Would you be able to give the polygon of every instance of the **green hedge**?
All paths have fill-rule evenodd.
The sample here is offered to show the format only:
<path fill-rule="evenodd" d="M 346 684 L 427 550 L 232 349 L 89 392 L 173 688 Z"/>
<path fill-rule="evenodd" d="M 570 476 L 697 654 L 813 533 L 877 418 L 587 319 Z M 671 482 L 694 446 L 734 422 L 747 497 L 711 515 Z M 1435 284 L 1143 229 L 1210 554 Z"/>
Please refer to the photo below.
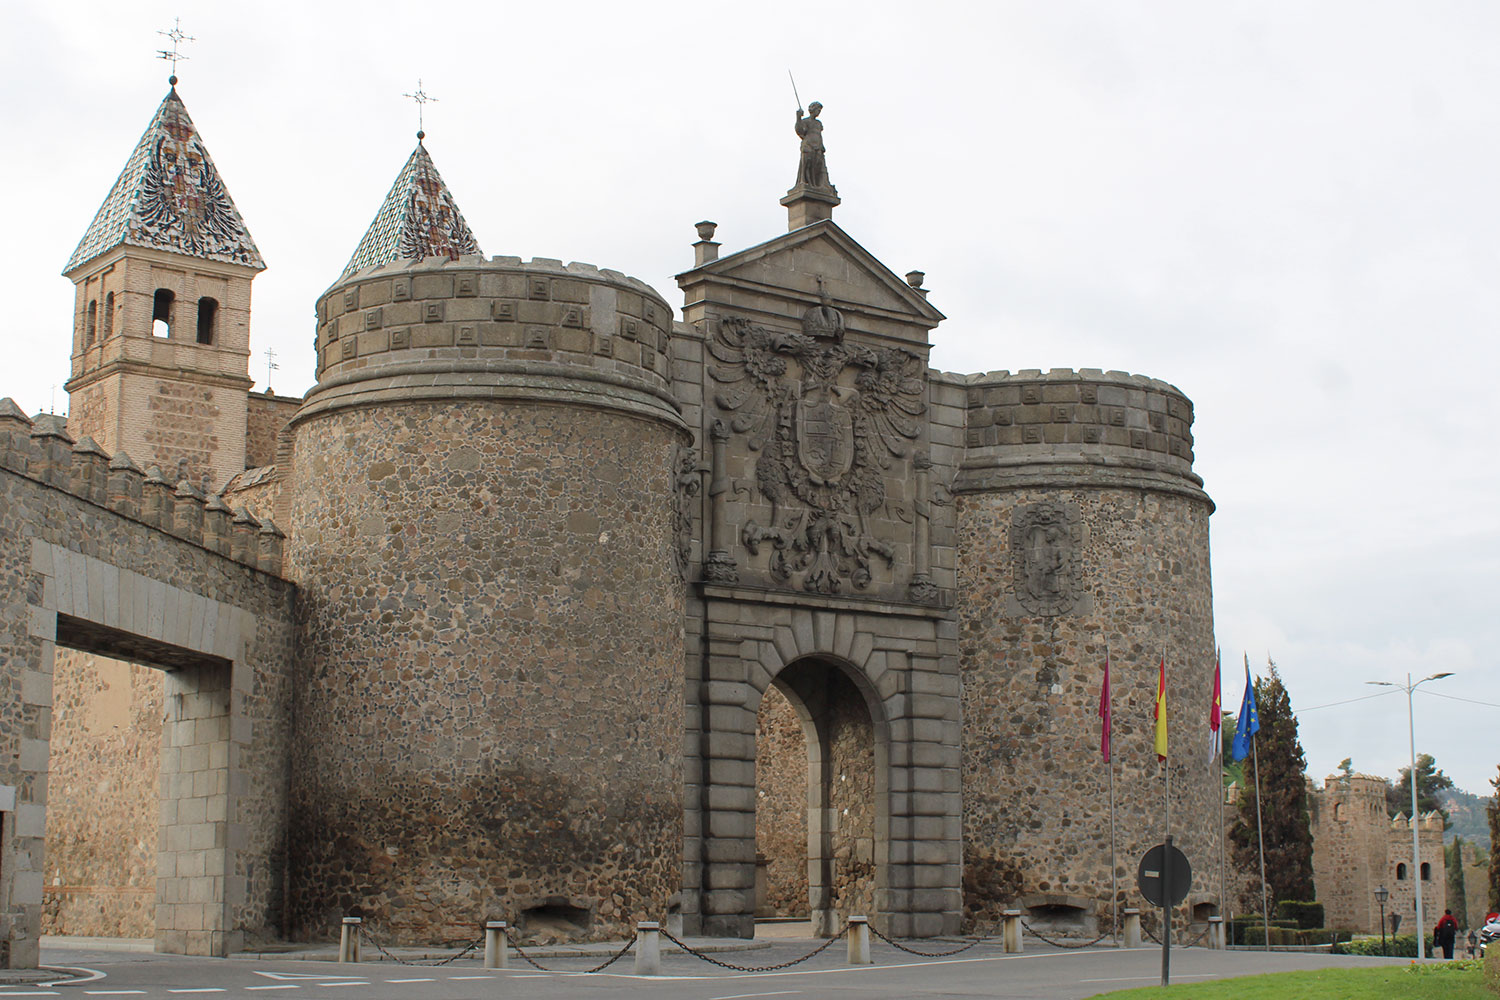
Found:
<path fill-rule="evenodd" d="M 1365 937 L 1353 942 L 1340 942 L 1335 948 L 1336 953 L 1353 955 L 1378 956 L 1384 954 L 1396 957 L 1416 957 L 1417 951 L 1416 936 L 1411 934 L 1387 935 L 1385 949 L 1382 953 L 1382 941 L 1379 936 Z M 1429 933 L 1425 938 L 1427 953 L 1430 957 L 1434 951 L 1433 939 Z"/>
<path fill-rule="evenodd" d="M 1290 920 L 1295 922 L 1295 926 L 1302 930 L 1323 928 L 1325 916 L 1323 904 L 1317 902 L 1283 901 L 1276 906 L 1276 917 L 1280 920 Z"/>

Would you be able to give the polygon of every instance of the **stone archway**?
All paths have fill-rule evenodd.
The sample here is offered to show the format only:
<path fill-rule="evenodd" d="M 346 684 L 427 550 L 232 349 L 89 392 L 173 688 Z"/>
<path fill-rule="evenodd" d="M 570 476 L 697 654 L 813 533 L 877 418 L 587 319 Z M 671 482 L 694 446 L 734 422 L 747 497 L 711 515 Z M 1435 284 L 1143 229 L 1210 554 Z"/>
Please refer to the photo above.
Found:
<path fill-rule="evenodd" d="M 756 846 L 771 904 L 790 916 L 808 915 L 817 936 L 836 934 L 850 915 L 877 916 L 880 891 L 888 887 L 889 825 L 886 768 L 888 754 L 878 702 L 859 687 L 850 671 L 831 658 L 803 657 L 781 669 L 761 698 L 757 739 Z M 787 739 L 788 708 L 800 729 L 801 740 Z M 803 764 L 802 781 L 794 773 Z"/>

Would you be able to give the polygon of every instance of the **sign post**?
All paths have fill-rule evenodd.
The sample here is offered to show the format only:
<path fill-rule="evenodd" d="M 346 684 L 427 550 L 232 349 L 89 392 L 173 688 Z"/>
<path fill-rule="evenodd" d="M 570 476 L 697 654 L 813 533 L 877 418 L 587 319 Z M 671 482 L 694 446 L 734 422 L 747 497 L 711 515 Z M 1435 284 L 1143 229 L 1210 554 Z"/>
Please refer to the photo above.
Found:
<path fill-rule="evenodd" d="M 1172 844 L 1173 836 L 1167 835 L 1164 844 L 1151 848 L 1143 857 L 1138 868 L 1138 888 L 1149 903 L 1162 907 L 1162 987 L 1170 985 L 1170 942 L 1172 930 L 1171 908 L 1186 898 L 1192 879 L 1191 865 L 1185 855 Z"/>

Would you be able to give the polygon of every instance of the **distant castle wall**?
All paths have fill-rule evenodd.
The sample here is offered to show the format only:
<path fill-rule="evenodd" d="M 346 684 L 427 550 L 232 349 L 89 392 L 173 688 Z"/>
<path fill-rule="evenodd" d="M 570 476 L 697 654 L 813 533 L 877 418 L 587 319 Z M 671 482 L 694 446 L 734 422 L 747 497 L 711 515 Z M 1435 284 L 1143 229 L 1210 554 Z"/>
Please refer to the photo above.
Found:
<path fill-rule="evenodd" d="M 1412 870 L 1411 823 L 1403 814 L 1388 817 L 1384 779 L 1373 775 L 1328 776 L 1322 788 L 1310 788 L 1309 799 L 1314 841 L 1313 863 L 1316 897 L 1324 904 L 1326 926 L 1377 934 L 1380 929 L 1380 910 L 1374 891 L 1383 885 L 1390 894 L 1384 911 L 1388 920 L 1393 913 L 1403 914 L 1402 931 L 1409 930 L 1415 919 L 1415 885 L 1422 885 L 1425 922 L 1433 926 L 1447 904 L 1441 816 L 1431 812 L 1417 821 L 1421 863 L 1427 866 L 1428 878 Z"/>

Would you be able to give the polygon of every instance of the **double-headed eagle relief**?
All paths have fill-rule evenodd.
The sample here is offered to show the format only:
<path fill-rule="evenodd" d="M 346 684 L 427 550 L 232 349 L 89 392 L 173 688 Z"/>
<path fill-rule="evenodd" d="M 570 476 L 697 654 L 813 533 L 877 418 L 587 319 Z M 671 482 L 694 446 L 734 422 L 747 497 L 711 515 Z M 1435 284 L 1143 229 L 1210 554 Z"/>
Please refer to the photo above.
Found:
<path fill-rule="evenodd" d="M 708 371 L 719 387 L 714 401 L 728 416 L 732 432 L 747 435 L 749 448 L 760 453 L 754 469 L 760 494 L 772 505 L 769 525 L 746 521 L 739 536 L 752 555 L 766 542 L 773 547 L 770 567 L 774 576 L 811 592 L 832 593 L 869 586 L 872 559 L 894 564 L 894 547 L 871 532 L 869 521 L 887 502 L 887 477 L 904 475 L 904 468 L 892 470 L 892 460 L 906 457 L 909 442 L 919 437 L 925 406 L 925 365 L 916 353 L 900 348 L 875 348 L 843 342 L 842 316 L 826 304 L 811 308 L 802 333 L 773 330 L 738 317 L 723 320 L 708 347 L 716 362 Z"/>
<path fill-rule="evenodd" d="M 258 254 L 184 107 L 176 99 L 169 99 L 164 108 L 160 134 L 151 148 L 144 172 L 131 235 L 133 242 L 194 255 L 251 264 L 259 260 Z"/>

